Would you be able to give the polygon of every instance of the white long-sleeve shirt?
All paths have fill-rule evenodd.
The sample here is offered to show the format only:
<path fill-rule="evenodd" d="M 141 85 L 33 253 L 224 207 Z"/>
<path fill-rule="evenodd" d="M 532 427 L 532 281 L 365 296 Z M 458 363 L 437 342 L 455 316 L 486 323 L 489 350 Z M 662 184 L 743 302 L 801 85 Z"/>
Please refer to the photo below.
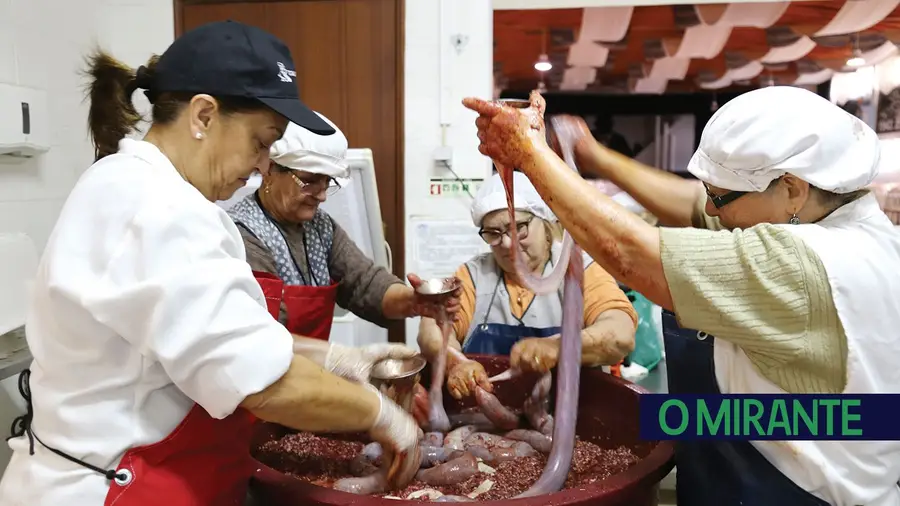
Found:
<path fill-rule="evenodd" d="M 104 469 L 115 469 L 125 450 L 163 440 L 179 423 L 196 402 L 217 419 L 231 414 L 245 397 L 267 388 L 286 372 L 293 357 L 291 336 L 266 310 L 264 297 L 247 264 L 240 234 L 229 217 L 180 176 L 171 163 L 152 143 L 123 139 L 118 154 L 108 156 L 88 169 L 73 189 L 48 242 L 37 273 L 26 324 L 27 340 L 33 356 L 31 387 L 34 409 L 33 429 L 45 444 Z M 57 456 L 36 442 L 34 455 L 29 455 L 27 437 L 9 441 L 14 454 L 0 484 L 0 506 L 102 505 L 110 484 L 105 477 Z"/>

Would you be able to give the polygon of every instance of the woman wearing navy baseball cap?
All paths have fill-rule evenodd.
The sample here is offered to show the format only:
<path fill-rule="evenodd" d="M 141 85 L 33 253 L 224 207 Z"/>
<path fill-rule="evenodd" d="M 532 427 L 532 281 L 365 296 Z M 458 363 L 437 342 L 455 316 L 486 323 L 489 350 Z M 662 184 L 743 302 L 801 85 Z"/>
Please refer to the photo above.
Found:
<path fill-rule="evenodd" d="M 347 357 L 306 357 L 294 354 L 292 335 L 267 312 L 266 300 L 246 261 L 242 237 L 230 218 L 213 202 L 230 197 L 255 170 L 268 171 L 269 149 L 291 121 L 323 136 L 335 131 L 299 100 L 293 61 L 283 42 L 259 29 L 232 21 L 204 25 L 181 36 L 161 55 L 135 71 L 100 52 L 90 58 L 90 130 L 96 150 L 96 162 L 83 174 L 71 193 L 48 242 L 34 284 L 26 328 L 34 363 L 20 378 L 20 389 L 28 404 L 28 413 L 16 421 L 12 460 L 0 484 L 0 505 L 165 506 L 242 505 L 253 466 L 248 454 L 252 423 L 257 418 L 311 431 L 367 431 L 393 455 L 391 485 L 409 482 L 419 463 L 417 426 L 409 415 L 365 383 L 359 372 L 368 364 L 348 363 Z M 130 101 L 133 92 L 142 89 L 153 105 L 152 122 L 143 140 L 127 139 L 141 118 Z M 401 357 L 414 352 L 399 345 L 390 352 Z"/>

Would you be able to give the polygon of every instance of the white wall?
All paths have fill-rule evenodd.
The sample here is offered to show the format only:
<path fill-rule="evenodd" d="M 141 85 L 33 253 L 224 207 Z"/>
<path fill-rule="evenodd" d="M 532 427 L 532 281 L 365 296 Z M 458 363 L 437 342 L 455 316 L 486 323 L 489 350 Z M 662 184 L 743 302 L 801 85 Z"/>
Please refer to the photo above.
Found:
<path fill-rule="evenodd" d="M 132 65 L 146 60 L 150 52 L 163 50 L 173 39 L 174 26 L 171 0 L 0 0 L 0 82 L 44 89 L 48 92 L 52 149 L 41 158 L 15 165 L 0 165 L 0 233 L 14 231 L 29 234 L 41 252 L 66 196 L 79 176 L 92 162 L 92 151 L 86 131 L 87 109 L 83 99 L 83 80 L 79 73 L 86 53 L 98 43 Z"/>
<path fill-rule="evenodd" d="M 405 205 L 407 222 L 411 217 L 469 220 L 470 197 L 433 197 L 428 194 L 430 177 L 453 177 L 449 172 L 434 161 L 434 152 L 442 143 L 441 114 L 441 2 L 437 0 L 408 0 L 406 4 L 405 91 Z M 462 178 L 485 177 L 491 173 L 490 161 L 477 151 L 478 143 L 473 113 L 463 108 L 459 101 L 468 95 L 489 98 L 493 95 L 493 15 L 490 0 L 444 0 L 445 28 L 444 41 L 461 34 L 469 39 L 460 53 L 448 47 L 447 77 L 444 83 L 448 128 L 446 134 L 447 145 L 452 146 L 454 155 L 453 168 Z M 414 237 L 407 233 L 406 260 L 407 271 L 417 271 Z M 407 342 L 415 344 L 418 322 L 416 318 L 407 322 Z"/>

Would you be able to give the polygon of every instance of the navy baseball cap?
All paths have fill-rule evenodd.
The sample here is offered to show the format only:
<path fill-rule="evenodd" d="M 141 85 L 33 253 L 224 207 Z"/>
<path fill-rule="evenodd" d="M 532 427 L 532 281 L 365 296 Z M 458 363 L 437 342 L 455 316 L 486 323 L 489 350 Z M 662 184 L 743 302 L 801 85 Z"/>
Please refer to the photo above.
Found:
<path fill-rule="evenodd" d="M 289 49 L 276 37 L 262 29 L 229 20 L 202 25 L 185 33 L 174 41 L 158 60 L 153 77 L 153 92 L 187 92 L 256 99 L 290 121 L 319 135 L 331 135 L 336 131 L 302 102 L 299 97 L 295 68 Z"/>

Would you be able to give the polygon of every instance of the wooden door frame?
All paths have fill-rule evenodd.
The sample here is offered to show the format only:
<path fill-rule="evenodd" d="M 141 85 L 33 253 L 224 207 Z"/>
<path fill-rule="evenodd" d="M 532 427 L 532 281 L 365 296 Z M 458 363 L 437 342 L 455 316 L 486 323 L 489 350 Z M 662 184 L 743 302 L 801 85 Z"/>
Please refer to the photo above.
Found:
<path fill-rule="evenodd" d="M 405 108 L 404 92 L 405 88 L 404 75 L 405 41 L 405 0 L 394 0 L 398 2 L 399 17 L 395 39 L 395 55 L 397 59 L 395 103 L 396 111 L 396 125 L 397 133 L 395 142 L 396 158 L 399 172 L 394 189 L 394 202 L 396 211 L 394 223 L 385 224 L 395 228 L 397 241 L 396 248 L 392 248 L 393 272 L 401 279 L 405 279 L 406 225 L 405 200 L 405 141 L 405 120 L 404 116 Z M 185 6 L 195 4 L 222 4 L 244 2 L 251 2 L 256 0 L 173 0 L 174 26 L 174 34 L 176 38 L 184 32 L 184 17 L 183 10 Z M 389 341 L 394 342 L 405 343 L 405 319 L 393 323 L 389 329 Z M 261 1 L 293 1 L 298 2 L 314 0 L 257 0 Z"/>

